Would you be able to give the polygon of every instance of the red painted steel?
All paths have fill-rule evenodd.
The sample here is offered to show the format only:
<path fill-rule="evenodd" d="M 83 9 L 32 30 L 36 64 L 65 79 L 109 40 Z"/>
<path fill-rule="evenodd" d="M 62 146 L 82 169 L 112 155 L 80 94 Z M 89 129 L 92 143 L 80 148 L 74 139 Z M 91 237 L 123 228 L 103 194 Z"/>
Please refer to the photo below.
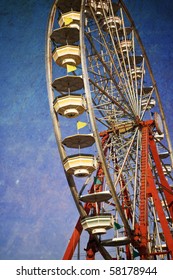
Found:
<path fill-rule="evenodd" d="M 172 219 L 173 219 L 173 192 L 168 182 L 165 177 L 162 166 L 157 150 L 156 144 L 152 136 L 151 135 L 149 140 L 151 152 L 156 165 L 156 170 L 157 168 L 158 175 L 160 179 L 160 183 L 162 187 L 162 190 L 165 196 Z"/>
<path fill-rule="evenodd" d="M 148 163 L 148 179 L 147 177 L 148 182 L 148 186 L 147 191 L 148 195 L 153 197 L 155 208 L 157 212 L 164 235 L 166 243 L 168 247 L 168 251 L 169 251 L 172 258 L 173 260 L 173 238 L 168 225 L 168 221 L 167 220 L 162 206 L 161 201 L 158 194 L 151 169 Z"/>
<path fill-rule="evenodd" d="M 146 192 L 147 186 L 147 177 L 148 153 L 149 138 L 148 131 L 148 126 L 144 125 L 142 129 L 142 138 L 141 143 L 142 141 L 141 148 L 142 148 L 141 153 L 141 176 L 140 195 L 140 202 L 139 209 L 140 213 L 139 217 L 140 237 L 140 244 L 139 248 L 141 259 L 147 259 L 149 258 L 148 251 L 148 230 L 147 232 L 148 224 L 148 205 L 147 190 Z"/>
<path fill-rule="evenodd" d="M 150 148 L 156 167 L 156 171 L 160 180 L 160 184 L 162 185 L 164 194 L 165 194 L 165 199 L 167 202 L 171 216 L 172 216 L 173 212 L 173 194 L 171 188 L 168 183 L 163 172 L 162 165 L 158 153 L 155 142 L 152 135 L 150 131 L 150 126 L 153 125 L 151 121 L 147 121 L 142 123 L 142 137 L 141 144 L 142 142 L 141 161 L 141 175 L 140 198 L 140 204 L 139 208 L 140 212 L 139 227 L 140 237 L 138 240 L 140 244 L 138 249 L 141 257 L 141 259 L 149 259 L 148 242 L 148 235 L 147 231 L 148 223 L 148 198 L 151 197 L 153 198 L 155 209 L 159 218 L 160 222 L 168 249 L 166 252 L 166 254 L 170 253 L 172 260 L 173 258 L 173 237 L 171 233 L 165 213 L 163 209 L 159 195 L 155 183 L 152 171 L 149 162 L 148 153 L 149 155 L 149 148 Z M 152 252 L 151 255 L 153 255 L 158 252 Z"/>

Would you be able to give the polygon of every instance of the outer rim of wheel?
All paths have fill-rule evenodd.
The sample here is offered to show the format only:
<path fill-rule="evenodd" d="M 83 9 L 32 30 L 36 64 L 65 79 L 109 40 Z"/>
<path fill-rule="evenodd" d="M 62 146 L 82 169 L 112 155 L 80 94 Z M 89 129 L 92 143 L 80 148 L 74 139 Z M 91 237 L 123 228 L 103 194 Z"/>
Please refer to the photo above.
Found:
<path fill-rule="evenodd" d="M 54 23 L 58 0 L 55 0 L 53 4 L 49 15 L 47 27 L 46 38 L 46 50 L 45 54 L 46 68 L 46 73 L 47 87 L 49 103 L 50 111 L 53 124 L 54 132 L 60 156 L 62 163 L 65 158 L 66 158 L 66 154 L 62 146 L 62 140 L 59 122 L 53 107 L 54 93 L 52 87 L 52 58 L 51 41 L 50 37 L 53 27 L 53 23 Z M 74 200 L 79 213 L 81 217 L 85 217 L 87 215 L 84 209 L 79 202 L 78 197 L 78 195 L 75 183 L 72 175 L 68 174 L 64 168 L 64 172 L 72 194 Z"/>

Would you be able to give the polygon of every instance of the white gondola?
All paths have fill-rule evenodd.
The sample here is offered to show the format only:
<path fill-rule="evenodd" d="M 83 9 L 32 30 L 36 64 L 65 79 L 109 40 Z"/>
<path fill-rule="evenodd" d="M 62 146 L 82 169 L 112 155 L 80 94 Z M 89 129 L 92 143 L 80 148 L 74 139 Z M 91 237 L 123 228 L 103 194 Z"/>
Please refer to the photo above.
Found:
<path fill-rule="evenodd" d="M 123 27 L 125 28 L 120 28 L 118 31 L 118 35 L 120 38 L 121 39 L 125 38 L 128 39 L 130 34 L 131 34 L 132 30 L 132 28 L 130 27 Z"/>
<path fill-rule="evenodd" d="M 88 147 L 92 146 L 95 142 L 95 138 L 94 138 L 93 134 L 74 134 L 76 135 L 72 135 L 65 138 L 62 142 L 62 144 L 69 148 L 74 148 L 79 149 Z"/>
<path fill-rule="evenodd" d="M 82 195 L 79 197 L 80 201 L 87 203 L 89 202 L 91 203 L 98 202 L 96 203 L 107 201 L 110 199 L 111 199 L 112 196 L 110 192 L 108 191 L 100 191 L 102 192 L 97 192 L 84 195 Z"/>
<path fill-rule="evenodd" d="M 155 132 L 154 137 L 157 141 L 159 141 L 163 140 L 164 136 L 164 133 L 160 134 L 157 132 Z"/>
<path fill-rule="evenodd" d="M 171 164 L 165 164 L 163 165 L 162 163 L 162 169 L 165 176 L 169 175 L 172 171 L 172 169 Z M 155 166 L 155 172 L 158 173 L 158 171 Z"/>
<path fill-rule="evenodd" d="M 95 234 L 105 234 L 107 230 L 113 228 L 114 220 L 113 215 L 111 214 L 105 213 L 107 214 L 103 214 L 94 216 L 88 216 L 82 219 L 81 220 L 81 224 L 83 227 L 83 229 L 89 232 L 94 235 Z"/>
<path fill-rule="evenodd" d="M 132 49 L 132 40 L 124 40 L 120 41 L 120 43 L 116 45 L 118 53 L 119 52 L 121 52 L 125 54 L 126 53 L 131 51 Z"/>
<path fill-rule="evenodd" d="M 109 246 L 113 247 L 126 245 L 130 243 L 130 238 L 128 237 L 116 237 L 112 239 L 109 239 L 101 241 L 101 245 L 105 246 Z"/>
<path fill-rule="evenodd" d="M 130 74 L 133 80 L 137 79 L 137 80 L 142 78 L 143 75 L 145 75 L 145 71 L 142 67 L 138 66 L 135 68 L 130 70 L 132 71 L 129 71 L 129 76 Z"/>
<path fill-rule="evenodd" d="M 94 2 L 96 2 L 96 6 L 95 10 L 96 9 L 95 13 L 98 18 L 99 16 L 99 18 L 104 16 L 104 12 L 107 13 L 108 11 L 108 2 L 106 0 L 98 1 L 100 0 Z"/>
<path fill-rule="evenodd" d="M 75 43 L 79 41 L 79 30 L 76 28 L 74 28 L 66 26 L 61 28 L 60 28 L 53 30 L 53 31 L 50 37 L 52 41 L 56 43 L 56 44 L 67 45 L 65 44 L 70 44 L 70 45 Z"/>
<path fill-rule="evenodd" d="M 168 248 L 166 244 L 164 243 L 165 244 L 156 245 L 155 248 L 157 251 L 167 250 Z"/>
<path fill-rule="evenodd" d="M 150 110 L 156 105 L 156 101 L 153 97 L 151 98 L 150 99 L 148 103 L 148 99 L 143 99 L 141 103 L 141 109 L 143 110 L 147 109 L 145 110 Z"/>
<path fill-rule="evenodd" d="M 73 94 L 69 94 L 71 95 L 65 95 L 56 97 L 54 101 L 54 109 L 56 112 L 57 113 L 65 117 L 70 118 L 74 118 L 78 116 L 84 112 L 86 108 L 86 103 L 84 97 L 81 95 Z"/>
<path fill-rule="evenodd" d="M 172 168 L 170 164 L 164 164 L 166 165 L 162 166 L 163 171 L 165 175 L 169 174 L 170 172 L 171 174 Z"/>
<path fill-rule="evenodd" d="M 96 2 L 93 0 L 87 0 L 85 5 L 84 12 L 87 17 L 92 17 L 92 13 L 91 11 L 92 8 L 94 12 L 96 11 Z M 91 8 L 91 9 L 90 10 L 90 6 Z"/>
<path fill-rule="evenodd" d="M 125 61 L 125 65 L 126 63 L 129 68 L 128 71 L 129 76 L 133 79 L 131 80 L 136 80 L 137 78 L 137 80 L 141 79 L 144 74 L 145 76 L 145 69 L 142 67 L 143 57 L 142 55 L 138 56 L 131 56 L 126 58 Z"/>
<path fill-rule="evenodd" d="M 67 65 L 71 65 L 76 66 L 80 64 L 81 62 L 80 48 L 79 46 L 71 45 L 64 45 L 66 46 L 61 46 L 54 49 L 53 54 L 53 58 L 56 63 L 60 66 L 62 67 L 66 67 Z"/>
<path fill-rule="evenodd" d="M 59 19 L 58 24 L 59 22 L 60 27 L 67 26 L 74 28 L 75 28 L 79 29 L 80 21 L 80 12 L 72 11 L 68 11 L 70 12 L 64 13 L 62 14 Z"/>
<path fill-rule="evenodd" d="M 89 175 L 96 170 L 97 166 L 97 162 L 95 157 L 91 154 L 74 154 L 76 155 L 72 155 L 65 158 L 63 162 L 66 172 L 73 175 L 77 177 L 85 177 Z"/>
<path fill-rule="evenodd" d="M 142 92 L 142 96 L 148 95 L 152 93 L 153 89 L 153 87 L 151 86 L 149 87 L 144 87 L 140 89 L 138 89 L 138 94 L 140 95 Z"/>
<path fill-rule="evenodd" d="M 139 56 L 130 56 L 126 58 L 125 57 L 124 63 L 127 65 L 131 66 L 131 68 L 135 68 L 139 66 L 141 66 L 141 65 L 143 61 L 143 56 L 141 55 L 137 55 Z"/>
<path fill-rule="evenodd" d="M 121 24 L 121 19 L 117 16 L 112 17 L 111 15 L 111 17 L 107 17 L 106 21 L 105 19 L 101 21 L 101 27 L 104 31 L 109 32 L 110 29 L 112 33 L 113 32 L 120 28 Z"/>
<path fill-rule="evenodd" d="M 131 34 L 132 30 L 132 28 L 131 27 L 128 27 L 124 28 L 120 28 L 118 31 L 118 35 L 120 39 L 120 40 L 121 41 L 117 42 L 116 47 L 117 51 L 121 53 L 121 52 L 125 54 L 126 54 L 126 53 L 131 51 L 133 46 L 132 44 L 132 40 L 129 35 Z"/>
<path fill-rule="evenodd" d="M 63 76 L 59 78 L 57 78 L 53 81 L 52 86 L 55 89 L 60 92 L 65 92 L 69 93 L 80 90 L 81 89 L 84 87 L 83 81 L 82 77 L 78 76 L 75 76 L 71 75 L 69 76 Z"/>
<path fill-rule="evenodd" d="M 170 156 L 170 155 L 169 151 L 165 150 L 161 150 L 157 152 L 159 153 L 158 154 L 160 158 L 160 159 L 164 159 Z"/>

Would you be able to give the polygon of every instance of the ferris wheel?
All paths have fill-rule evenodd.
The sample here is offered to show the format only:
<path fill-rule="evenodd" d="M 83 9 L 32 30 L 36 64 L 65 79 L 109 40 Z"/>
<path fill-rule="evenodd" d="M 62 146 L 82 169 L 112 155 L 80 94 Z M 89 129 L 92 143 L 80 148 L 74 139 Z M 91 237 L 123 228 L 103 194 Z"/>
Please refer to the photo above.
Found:
<path fill-rule="evenodd" d="M 47 84 L 50 109 L 56 139 L 65 175 L 74 201 L 80 215 L 62 259 L 72 259 L 76 248 L 83 230 L 89 233 L 86 241 L 86 259 L 95 259 L 96 253 L 101 255 L 104 259 L 173 259 L 173 179 L 172 175 L 173 155 L 169 133 L 158 89 L 145 50 L 133 21 L 123 1 L 99 0 L 56 0 L 53 4 L 48 21 L 46 55 Z"/>

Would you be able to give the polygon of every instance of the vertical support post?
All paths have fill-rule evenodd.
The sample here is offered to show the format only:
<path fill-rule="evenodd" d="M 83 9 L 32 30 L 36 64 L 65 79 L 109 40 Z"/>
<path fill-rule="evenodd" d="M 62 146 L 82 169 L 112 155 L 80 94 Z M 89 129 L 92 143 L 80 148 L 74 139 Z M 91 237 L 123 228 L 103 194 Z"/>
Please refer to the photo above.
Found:
<path fill-rule="evenodd" d="M 149 140 L 150 147 L 153 158 L 155 162 L 158 175 L 160 179 L 160 182 L 163 187 L 163 192 L 165 196 L 172 219 L 173 219 L 173 192 L 168 182 L 165 177 L 160 160 L 157 150 L 156 144 L 152 136 L 151 136 Z"/>
<path fill-rule="evenodd" d="M 147 187 L 147 171 L 148 159 L 149 139 L 149 129 L 147 125 L 142 127 L 142 131 L 141 148 L 142 146 L 141 155 L 141 176 L 140 195 L 140 204 L 139 209 L 140 213 L 139 218 L 140 241 L 140 245 L 139 247 L 141 258 L 142 259 L 148 259 L 148 234 L 147 230 L 148 224 L 148 206 Z"/>
<path fill-rule="evenodd" d="M 153 197 L 154 204 L 158 215 L 168 248 L 169 253 L 173 259 L 173 238 L 169 228 L 168 222 L 166 219 L 165 213 L 162 206 L 156 187 L 154 179 L 149 163 L 148 155 L 149 153 L 149 147 L 156 165 L 157 172 L 160 179 L 160 182 L 163 187 L 163 191 L 172 217 L 173 213 L 173 194 L 171 189 L 165 177 L 157 150 L 155 142 L 152 135 L 150 135 L 150 125 L 153 124 L 149 121 L 142 123 L 142 127 L 141 130 L 142 134 L 141 145 L 142 150 L 141 151 L 141 174 L 140 197 L 140 201 L 139 212 L 140 210 L 139 219 L 139 237 L 140 235 L 139 242 L 140 240 L 139 247 L 139 252 L 142 259 L 148 259 L 150 255 L 148 251 L 148 235 L 147 231 L 148 223 L 148 198 Z"/>
<path fill-rule="evenodd" d="M 152 172 L 150 167 L 148 163 L 148 189 L 147 191 L 148 195 L 153 197 L 154 204 L 159 218 L 160 222 L 164 235 L 168 248 L 169 251 L 172 258 L 173 260 L 173 238 L 168 225 L 168 221 L 166 219 L 164 211 L 158 194 L 155 184 Z"/>

